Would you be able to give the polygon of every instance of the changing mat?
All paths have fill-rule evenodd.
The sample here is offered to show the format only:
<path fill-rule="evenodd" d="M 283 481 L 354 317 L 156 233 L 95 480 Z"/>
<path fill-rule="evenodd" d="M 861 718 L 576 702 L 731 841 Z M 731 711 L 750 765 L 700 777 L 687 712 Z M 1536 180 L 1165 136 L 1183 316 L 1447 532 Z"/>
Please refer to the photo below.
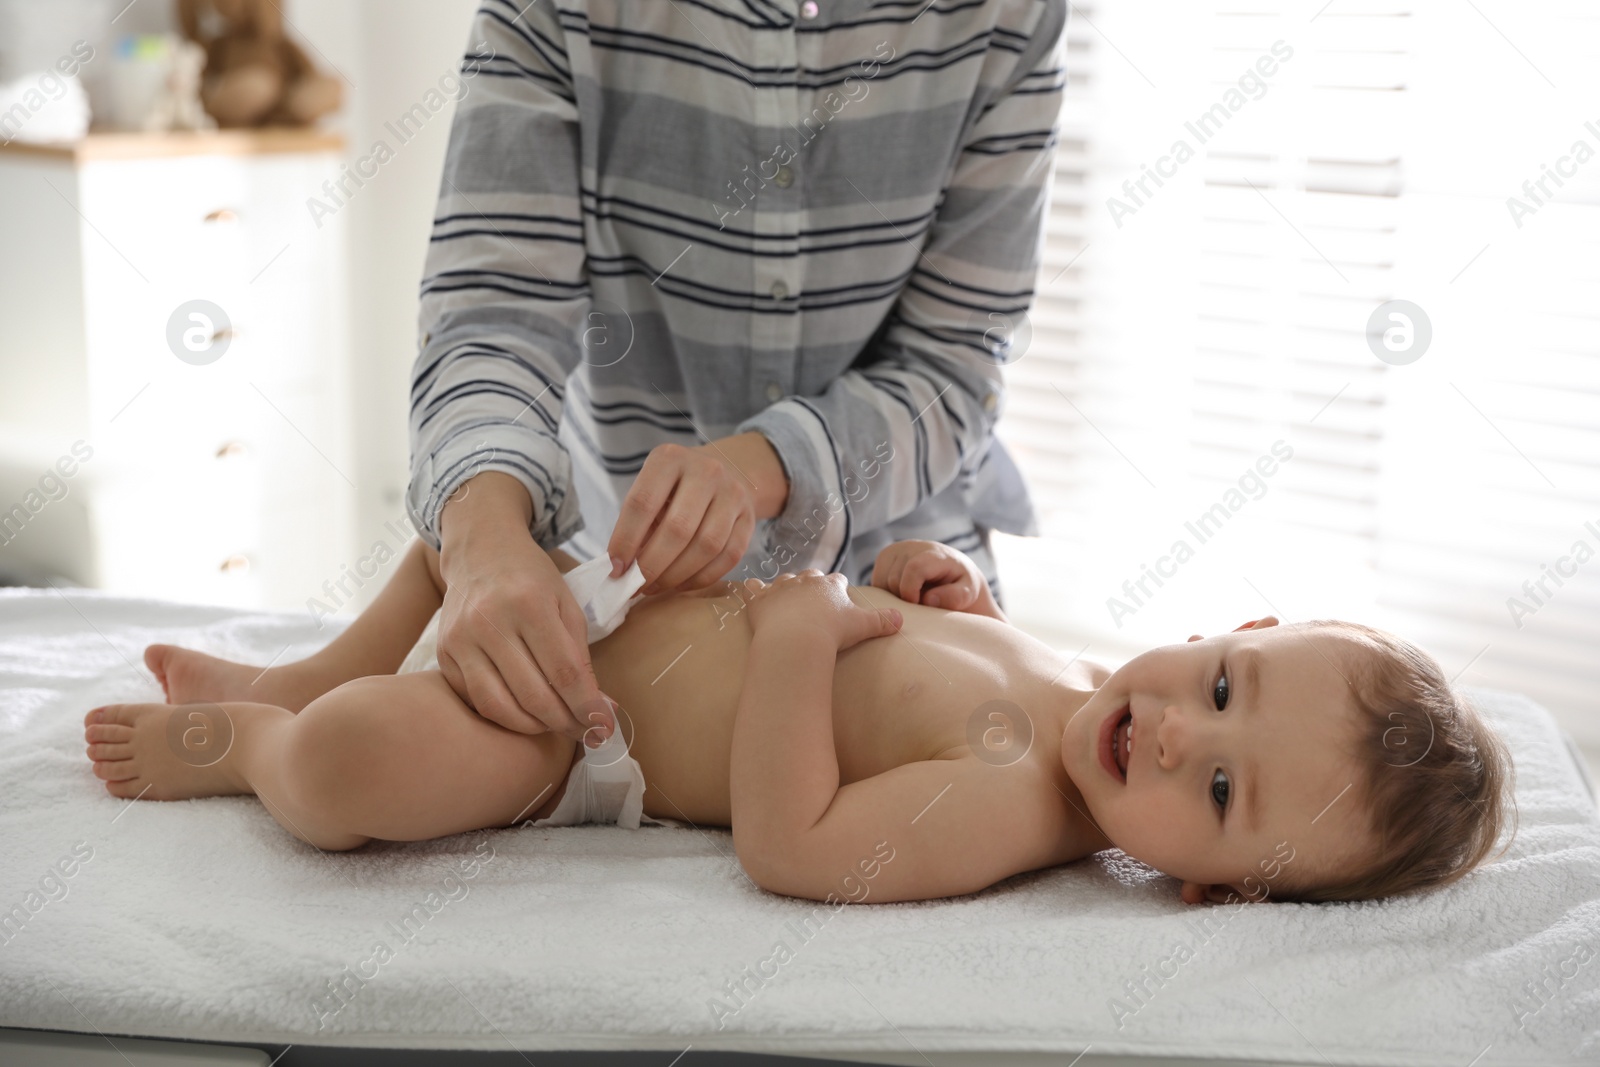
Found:
<path fill-rule="evenodd" d="M 1083 1051 L 1361 1065 L 1561 1064 L 1600 1063 L 1600 820 L 1549 712 L 1512 693 L 1474 693 L 1514 748 L 1522 828 L 1512 849 L 1456 886 L 1414 899 L 1339 905 L 1182 906 L 1175 883 L 1114 850 L 952 900 L 839 908 L 767 894 L 742 875 L 729 832 L 717 829 L 517 828 L 326 855 L 284 833 L 252 798 L 126 803 L 107 795 L 84 758 L 81 717 L 100 702 L 162 699 L 140 656 L 148 642 L 172 642 L 255 663 L 304 657 L 331 638 L 307 616 L 243 612 L 99 595 L 94 592 L 0 591 L 0 1026 L 266 1043 L 462 1049 L 740 1049 L 778 1053 L 878 1051 L 915 1058 L 938 1051 L 1057 1052 L 1063 1065 Z"/>

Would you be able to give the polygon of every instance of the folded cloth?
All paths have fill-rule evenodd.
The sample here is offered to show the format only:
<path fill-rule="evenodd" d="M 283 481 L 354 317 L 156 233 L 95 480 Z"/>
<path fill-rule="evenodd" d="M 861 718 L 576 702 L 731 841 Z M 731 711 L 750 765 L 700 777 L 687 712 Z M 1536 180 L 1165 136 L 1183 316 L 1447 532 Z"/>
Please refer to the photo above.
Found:
<path fill-rule="evenodd" d="M 619 719 L 611 735 L 595 748 L 584 746 L 582 757 L 572 766 L 561 798 L 551 815 L 528 823 L 532 826 L 569 826 L 589 823 L 610 824 L 636 830 L 643 823 L 655 825 L 677 825 L 675 820 L 661 821 L 642 814 L 642 800 L 646 786 L 641 766 L 629 753 Z M 645 580 L 636 560 L 620 577 L 610 577 L 610 559 L 604 556 L 589 560 L 562 576 L 586 616 L 588 641 L 591 645 L 609 635 L 621 624 Z M 397 673 L 438 668 L 437 647 L 440 612 L 436 612 Z"/>
<path fill-rule="evenodd" d="M 611 564 L 608 557 L 600 556 L 583 563 L 563 576 L 585 614 L 588 626 L 588 642 L 592 644 L 610 635 L 623 621 L 636 593 L 646 582 L 636 560 L 619 576 L 613 579 L 609 573 Z"/>

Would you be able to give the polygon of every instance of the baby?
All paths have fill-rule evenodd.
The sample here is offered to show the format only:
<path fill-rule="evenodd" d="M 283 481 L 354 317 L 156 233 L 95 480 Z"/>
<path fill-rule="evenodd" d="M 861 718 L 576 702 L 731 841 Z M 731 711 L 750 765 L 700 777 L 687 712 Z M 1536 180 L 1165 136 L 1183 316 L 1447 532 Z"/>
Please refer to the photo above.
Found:
<path fill-rule="evenodd" d="M 620 626 L 589 649 L 600 688 L 615 702 L 583 739 L 511 730 L 477 715 L 435 668 L 395 674 L 446 598 L 435 550 L 415 541 L 372 606 L 312 658 L 264 670 L 158 644 L 145 652 L 171 703 L 104 705 L 85 717 L 89 759 L 113 796 L 159 800 L 254 793 L 287 831 L 323 850 L 354 849 L 372 839 L 419 840 L 488 827 L 667 820 L 730 827 L 739 864 L 759 887 L 821 901 L 865 877 L 874 902 L 928 899 L 975 892 L 1016 874 L 1070 862 L 1114 846 L 1182 882 L 1182 901 L 1365 899 L 1451 883 L 1483 860 L 1501 832 L 1509 790 L 1507 749 L 1422 651 L 1387 634 L 1351 623 L 1250 621 L 1230 633 L 1152 649 L 1113 671 L 1062 655 L 1007 623 L 976 566 L 965 555 L 932 541 L 895 542 L 878 555 L 870 587 L 814 571 L 634 599 Z M 643 791 L 596 802 L 591 794 L 607 766 L 642 771 Z M 550 553 L 564 574 L 580 565 L 560 551 Z"/>

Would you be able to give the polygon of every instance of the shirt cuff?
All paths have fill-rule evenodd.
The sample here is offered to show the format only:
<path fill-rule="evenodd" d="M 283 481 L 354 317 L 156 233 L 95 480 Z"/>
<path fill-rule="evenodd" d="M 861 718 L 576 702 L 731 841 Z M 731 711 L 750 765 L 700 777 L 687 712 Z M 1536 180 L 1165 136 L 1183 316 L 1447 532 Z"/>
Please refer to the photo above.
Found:
<path fill-rule="evenodd" d="M 781 400 L 737 425 L 735 433 L 758 431 L 768 439 L 779 458 L 789 482 L 788 497 L 782 513 L 763 523 L 761 557 L 756 566 L 758 576 L 764 578 L 814 567 L 830 573 L 841 566 L 850 541 L 851 514 L 843 489 L 839 458 L 826 421 L 820 411 L 799 397 Z"/>
<path fill-rule="evenodd" d="M 544 550 L 555 549 L 584 527 L 576 494 L 571 491 L 571 461 L 565 449 L 548 436 L 516 427 L 486 427 L 484 432 L 469 431 L 444 444 L 415 465 L 407 496 L 407 509 L 420 537 L 435 550 L 441 549 L 440 515 L 448 499 L 465 481 L 485 471 L 499 471 L 516 478 L 529 493 L 533 507 L 528 531 Z"/>

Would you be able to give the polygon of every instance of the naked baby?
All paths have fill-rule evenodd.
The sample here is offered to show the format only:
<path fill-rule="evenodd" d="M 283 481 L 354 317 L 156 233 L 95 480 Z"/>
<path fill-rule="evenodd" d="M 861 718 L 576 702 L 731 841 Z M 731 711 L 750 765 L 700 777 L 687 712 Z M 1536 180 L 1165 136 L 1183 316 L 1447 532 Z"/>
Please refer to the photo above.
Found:
<path fill-rule="evenodd" d="M 285 830 L 323 850 L 356 849 L 373 838 L 404 841 L 551 820 L 558 813 L 637 827 L 641 818 L 730 827 L 738 860 L 753 881 L 769 891 L 823 901 L 852 873 L 871 871 L 869 902 L 927 899 L 976 892 L 1007 878 L 1115 847 L 1181 881 L 1182 901 L 1366 899 L 1450 883 L 1484 860 L 1503 827 L 1509 763 L 1504 743 L 1451 688 L 1430 656 L 1393 636 L 1352 623 L 1251 620 L 1232 632 L 1148 650 L 1114 671 L 1060 653 L 1007 623 L 974 563 L 936 542 L 895 542 L 878 556 L 870 587 L 814 571 L 635 598 L 618 627 L 589 648 L 600 689 L 612 699 L 584 739 L 508 729 L 475 713 L 436 668 L 396 672 L 439 610 L 471 610 L 447 594 L 436 551 L 416 541 L 372 606 L 312 658 L 263 670 L 160 644 L 145 653 L 171 704 L 109 704 L 86 715 L 87 756 L 113 796 L 151 800 L 254 793 Z M 597 750 L 622 750 L 643 775 L 643 795 L 597 803 L 587 776 Z M 197 760 L 185 739 L 193 731 L 213 754 Z M 551 552 L 564 574 L 579 562 Z"/>

